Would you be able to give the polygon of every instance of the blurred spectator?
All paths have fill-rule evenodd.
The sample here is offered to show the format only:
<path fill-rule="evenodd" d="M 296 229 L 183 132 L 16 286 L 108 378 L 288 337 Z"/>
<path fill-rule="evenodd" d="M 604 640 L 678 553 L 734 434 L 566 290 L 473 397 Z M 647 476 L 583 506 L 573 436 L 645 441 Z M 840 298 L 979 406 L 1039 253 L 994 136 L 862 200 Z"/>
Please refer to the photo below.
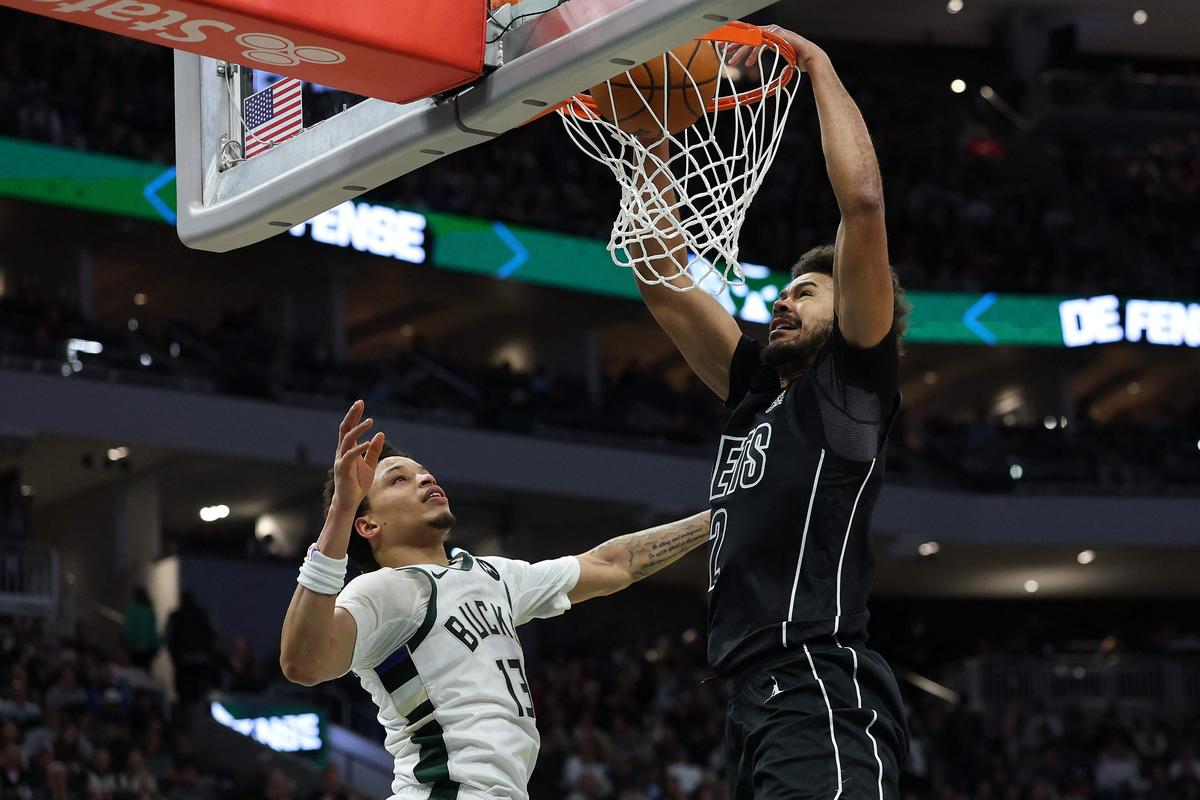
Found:
<path fill-rule="evenodd" d="M 1177 756 L 1171 761 L 1167 774 L 1170 781 L 1174 784 L 1181 785 L 1185 784 L 1200 785 L 1200 760 L 1197 756 L 1194 744 L 1190 742 L 1183 743 Z"/>
<path fill-rule="evenodd" d="M 29 499 L 23 492 L 20 474 L 15 468 L 0 471 L 0 539 L 24 540 L 29 534 Z"/>
<path fill-rule="evenodd" d="M 232 692 L 246 692 L 251 693 L 261 691 L 267 683 L 261 668 L 245 637 L 236 637 L 224 661 L 223 680 L 224 690 Z"/>
<path fill-rule="evenodd" d="M 15 720 L 18 724 L 27 725 L 41 716 L 42 710 L 38 704 L 29 698 L 28 687 L 25 678 L 14 674 L 11 680 L 7 694 L 0 698 L 0 719 L 9 720 Z"/>
<path fill-rule="evenodd" d="M 45 701 L 46 707 L 58 710 L 79 711 L 86 707 L 88 698 L 85 690 L 78 685 L 76 670 L 69 665 L 61 670 L 58 681 L 46 691 Z"/>
<path fill-rule="evenodd" d="M 158 795 L 158 781 L 146 765 L 141 750 L 133 749 L 128 754 L 125 767 L 119 776 L 117 782 L 120 795 L 124 797 L 133 797 L 140 798 L 143 794 Z"/>
<path fill-rule="evenodd" d="M 308 795 L 307 800 L 351 800 L 343 787 L 339 770 L 333 763 L 329 763 L 322 770 L 320 788 Z"/>
<path fill-rule="evenodd" d="M 161 644 L 157 626 L 157 620 L 149 594 L 142 585 L 134 586 L 131 599 L 124 611 L 122 634 L 122 641 L 127 649 L 132 663 L 143 670 L 148 670 Z"/>
<path fill-rule="evenodd" d="M 166 629 L 167 646 L 173 663 L 177 693 L 182 704 L 186 705 L 198 699 L 211 687 L 214 667 L 214 654 L 215 634 L 207 612 L 199 606 L 191 592 L 185 590 L 181 596 L 180 606 L 168 618 Z"/>
<path fill-rule="evenodd" d="M 118 787 L 118 777 L 112 767 L 110 751 L 104 748 L 99 748 L 94 751 L 91 764 L 87 777 L 87 789 L 89 796 L 100 795 L 104 797 L 111 797 L 116 791 Z"/>
<path fill-rule="evenodd" d="M 186 761 L 179 764 L 176 769 L 172 788 L 165 796 L 165 800 L 217 800 L 210 781 L 201 777 L 195 763 L 191 761 Z"/>
<path fill-rule="evenodd" d="M 1098 795 L 1101 799 L 1116 800 L 1129 797 L 1142 788 L 1140 777 L 1140 764 L 1137 755 L 1129 749 L 1120 737 L 1114 736 L 1100 757 L 1097 765 L 1095 779 Z"/>
<path fill-rule="evenodd" d="M 3 764 L 0 773 L 0 800 L 33 800 L 33 785 L 29 774 L 25 768 L 24 759 L 20 745 L 13 741 L 4 745 L 2 754 Z"/>
<path fill-rule="evenodd" d="M 45 786 L 38 795 L 38 800 L 82 800 L 80 793 L 70 787 L 68 766 L 60 761 L 53 761 L 48 764 L 46 771 Z"/>

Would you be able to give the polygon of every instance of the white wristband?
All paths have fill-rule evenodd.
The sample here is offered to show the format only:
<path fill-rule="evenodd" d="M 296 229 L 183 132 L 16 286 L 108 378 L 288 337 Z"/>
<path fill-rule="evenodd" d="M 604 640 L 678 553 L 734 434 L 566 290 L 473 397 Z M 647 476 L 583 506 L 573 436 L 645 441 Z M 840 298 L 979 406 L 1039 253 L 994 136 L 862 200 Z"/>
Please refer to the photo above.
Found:
<path fill-rule="evenodd" d="M 337 595 L 344 587 L 348 561 L 348 556 L 336 559 L 324 555 L 317 549 L 317 545 L 313 543 L 310 547 L 300 568 L 297 580 L 298 584 L 316 593 L 326 595 Z"/>

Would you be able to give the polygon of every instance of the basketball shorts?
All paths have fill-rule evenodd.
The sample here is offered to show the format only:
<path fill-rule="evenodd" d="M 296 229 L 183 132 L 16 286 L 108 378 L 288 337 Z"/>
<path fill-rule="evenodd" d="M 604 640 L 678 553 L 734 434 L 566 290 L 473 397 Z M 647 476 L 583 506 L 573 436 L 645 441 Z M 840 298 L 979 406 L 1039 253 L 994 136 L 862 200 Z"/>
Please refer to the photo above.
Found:
<path fill-rule="evenodd" d="M 726 747 L 731 800 L 795 800 L 820 798 L 846 800 L 899 800 L 900 771 L 907 749 L 907 729 L 900 691 L 893 673 L 881 656 L 858 643 L 829 641 L 797 645 L 795 649 L 746 667 L 725 682 L 728 695 Z"/>

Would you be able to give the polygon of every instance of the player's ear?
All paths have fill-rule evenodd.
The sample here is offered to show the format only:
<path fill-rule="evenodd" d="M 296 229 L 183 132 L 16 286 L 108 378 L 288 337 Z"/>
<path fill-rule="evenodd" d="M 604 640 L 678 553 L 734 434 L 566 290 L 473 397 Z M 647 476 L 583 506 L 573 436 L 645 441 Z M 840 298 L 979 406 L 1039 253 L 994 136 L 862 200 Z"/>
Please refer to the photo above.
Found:
<path fill-rule="evenodd" d="M 360 516 L 354 520 L 354 535 L 358 535 L 369 539 L 377 535 L 379 528 L 371 519 L 366 516 Z"/>

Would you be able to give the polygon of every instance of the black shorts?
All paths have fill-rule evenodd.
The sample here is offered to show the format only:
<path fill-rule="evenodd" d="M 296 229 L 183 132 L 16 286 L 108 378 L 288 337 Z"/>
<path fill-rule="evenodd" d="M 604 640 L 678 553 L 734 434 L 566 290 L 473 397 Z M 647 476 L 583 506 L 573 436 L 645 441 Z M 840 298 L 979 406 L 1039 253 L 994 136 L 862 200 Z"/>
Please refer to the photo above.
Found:
<path fill-rule="evenodd" d="M 732 800 L 800 800 L 807 797 L 847 800 L 899 800 L 899 775 L 908 748 L 905 715 L 896 679 L 882 657 L 858 643 L 828 641 L 795 646 L 795 650 L 747 667 L 725 683 L 729 695 L 726 728 L 726 749 Z"/>

